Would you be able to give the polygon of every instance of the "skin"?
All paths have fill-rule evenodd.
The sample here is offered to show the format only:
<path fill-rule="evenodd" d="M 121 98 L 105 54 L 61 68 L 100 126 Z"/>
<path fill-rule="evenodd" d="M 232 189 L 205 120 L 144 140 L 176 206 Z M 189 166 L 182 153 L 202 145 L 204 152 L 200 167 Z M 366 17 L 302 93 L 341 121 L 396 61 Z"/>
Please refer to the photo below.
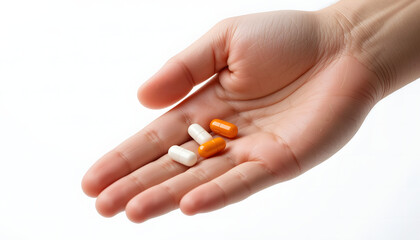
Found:
<path fill-rule="evenodd" d="M 108 218 L 124 210 L 132 222 L 142 222 L 178 208 L 187 215 L 216 210 L 241 200 L 267 187 L 293 178 L 312 168 L 331 156 L 347 143 L 356 132 L 373 106 L 385 96 L 419 77 L 420 61 L 420 20 L 416 14 L 420 9 L 420 1 L 342 1 L 330 7 L 316 12 L 282 11 L 256 14 L 232 18 L 222 21 L 188 48 L 171 59 L 148 81 L 138 90 L 138 98 L 143 105 L 152 108 L 160 108 L 172 105 L 183 97 L 196 85 L 210 78 L 202 88 L 102 157 L 91 167 L 82 180 L 82 188 L 87 195 L 97 197 L 96 206 L 99 213 Z M 222 153 L 207 159 L 200 158 L 197 164 L 190 168 L 179 164 L 170 159 L 167 154 L 169 147 L 176 144 L 196 152 L 198 145 L 188 136 L 187 129 L 190 124 L 197 123 L 209 129 L 209 123 L 215 117 L 237 124 L 240 133 L 235 139 L 227 140 L 227 147 Z"/>

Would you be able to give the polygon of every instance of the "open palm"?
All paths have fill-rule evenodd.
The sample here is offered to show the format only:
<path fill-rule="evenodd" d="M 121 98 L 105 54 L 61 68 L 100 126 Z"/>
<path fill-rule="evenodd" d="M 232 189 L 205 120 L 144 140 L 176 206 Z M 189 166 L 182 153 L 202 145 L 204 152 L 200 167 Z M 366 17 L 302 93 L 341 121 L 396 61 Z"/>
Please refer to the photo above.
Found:
<path fill-rule="evenodd" d="M 212 77 L 203 87 L 181 103 L 107 154 L 90 169 L 83 179 L 82 186 L 87 195 L 97 197 L 97 209 L 103 216 L 111 216 L 124 210 L 131 221 L 140 222 L 179 208 L 187 215 L 214 210 L 238 201 L 266 187 L 297 176 L 335 153 L 353 136 L 369 111 L 377 101 L 379 96 L 376 75 L 352 56 L 343 43 L 342 34 L 343 29 L 335 22 L 324 21 L 324 13 L 282 11 L 231 18 L 220 23 L 187 49 L 170 60 L 161 70 L 139 89 L 139 100 L 146 106 L 153 108 L 165 107 L 174 103 L 183 97 L 197 84 Z M 197 123 L 209 129 L 209 122 L 216 117 L 237 124 L 240 133 L 235 139 L 227 141 L 227 148 L 219 154 L 207 159 L 200 159 L 196 165 L 189 168 L 171 160 L 166 153 L 169 147 L 176 144 L 196 152 L 198 145 L 188 136 L 187 129 L 190 124 Z"/>

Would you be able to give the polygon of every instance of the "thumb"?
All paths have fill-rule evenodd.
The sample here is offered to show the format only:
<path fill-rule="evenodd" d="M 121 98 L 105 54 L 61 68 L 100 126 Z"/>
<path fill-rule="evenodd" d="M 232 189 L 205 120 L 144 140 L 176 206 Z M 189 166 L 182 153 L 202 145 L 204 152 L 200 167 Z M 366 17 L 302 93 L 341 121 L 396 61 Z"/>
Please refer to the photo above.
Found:
<path fill-rule="evenodd" d="M 170 59 L 158 72 L 139 88 L 138 93 L 138 99 L 144 106 L 155 109 L 169 106 L 181 99 L 190 92 L 193 87 L 207 79 L 227 66 L 228 48 L 228 38 L 232 34 L 230 21 L 222 21 L 203 36 L 186 49 Z"/>

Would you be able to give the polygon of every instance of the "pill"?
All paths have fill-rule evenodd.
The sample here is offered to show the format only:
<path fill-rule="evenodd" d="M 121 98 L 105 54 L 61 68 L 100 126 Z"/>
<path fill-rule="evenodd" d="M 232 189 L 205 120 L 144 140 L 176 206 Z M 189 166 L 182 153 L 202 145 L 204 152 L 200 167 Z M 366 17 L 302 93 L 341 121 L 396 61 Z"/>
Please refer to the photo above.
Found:
<path fill-rule="evenodd" d="M 207 158 L 211 156 L 216 154 L 224 149 L 226 145 L 226 142 L 221 137 L 217 137 L 199 146 L 198 151 L 199 155 L 203 157 Z"/>
<path fill-rule="evenodd" d="M 210 125 L 210 129 L 215 133 L 222 136 L 229 138 L 233 138 L 237 135 L 238 131 L 238 130 L 237 126 L 231 123 L 219 119 L 215 119 L 211 121 Z"/>
<path fill-rule="evenodd" d="M 193 166 L 197 161 L 197 157 L 195 153 L 179 146 L 175 145 L 174 145 L 170 147 L 168 151 L 168 154 L 173 160 L 186 166 Z"/>
<path fill-rule="evenodd" d="M 188 131 L 189 135 L 200 145 L 211 140 L 212 138 L 212 136 L 203 128 L 198 124 L 194 123 L 189 126 Z"/>

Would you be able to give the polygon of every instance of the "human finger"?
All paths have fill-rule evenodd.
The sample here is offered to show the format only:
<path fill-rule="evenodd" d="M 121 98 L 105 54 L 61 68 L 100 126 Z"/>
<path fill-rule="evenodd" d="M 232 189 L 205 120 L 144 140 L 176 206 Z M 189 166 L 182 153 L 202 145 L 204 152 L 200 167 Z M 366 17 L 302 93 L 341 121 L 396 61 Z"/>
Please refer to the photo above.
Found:
<path fill-rule="evenodd" d="M 244 199 L 249 196 L 266 187 L 275 183 L 275 177 L 270 173 L 258 162 L 246 162 L 230 170 L 230 171 L 219 177 L 194 189 L 185 196 L 180 202 L 180 207 L 183 212 L 188 215 L 193 215 L 197 213 L 213 211 Z"/>
<path fill-rule="evenodd" d="M 134 222 L 142 222 L 150 218 L 158 216 L 178 208 L 180 199 L 189 191 L 194 188 L 224 173 L 233 167 L 235 162 L 231 160 L 228 154 L 224 154 L 210 159 L 205 159 L 195 166 L 180 174 L 139 194 L 130 200 L 126 208 L 126 213 L 129 219 Z"/>
<path fill-rule="evenodd" d="M 190 138 L 187 132 L 188 126 L 193 123 L 197 123 L 203 126 L 207 127 L 211 120 L 216 117 L 220 118 L 232 114 L 232 108 L 224 101 L 216 96 L 215 89 L 218 85 L 218 78 L 216 77 L 204 86 L 178 106 L 152 122 L 142 130 L 125 141 L 98 160 L 88 171 L 85 175 L 82 181 L 82 187 L 85 193 L 90 196 L 95 197 L 102 191 L 112 183 L 146 164 L 159 158 L 167 152 L 170 146 L 184 143 Z"/>
<path fill-rule="evenodd" d="M 186 171 L 188 167 L 174 161 L 166 154 L 157 160 L 150 163 L 138 169 L 126 176 L 118 180 L 102 191 L 99 195 L 96 201 L 96 207 L 98 212 L 103 216 L 110 217 L 124 210 L 126 205 L 129 201 L 131 199 L 138 194 L 153 186 L 163 182 L 168 179 Z M 197 152 L 197 143 L 190 141 L 182 145 L 183 148 Z"/>
<path fill-rule="evenodd" d="M 180 201 L 180 207 L 183 212 L 188 215 L 215 210 L 244 199 L 260 190 L 276 183 L 290 179 L 302 173 L 300 165 L 287 143 L 277 136 L 271 133 L 258 133 L 245 138 L 233 151 L 237 161 L 236 166 L 218 177 L 188 192 Z"/>
<path fill-rule="evenodd" d="M 186 49 L 173 57 L 153 76 L 138 89 L 138 100 L 145 106 L 151 108 L 162 108 L 173 104 L 189 93 L 194 86 L 209 78 L 220 71 L 227 66 L 228 50 L 228 44 L 231 32 L 232 21 L 223 21 L 217 25 Z"/>

